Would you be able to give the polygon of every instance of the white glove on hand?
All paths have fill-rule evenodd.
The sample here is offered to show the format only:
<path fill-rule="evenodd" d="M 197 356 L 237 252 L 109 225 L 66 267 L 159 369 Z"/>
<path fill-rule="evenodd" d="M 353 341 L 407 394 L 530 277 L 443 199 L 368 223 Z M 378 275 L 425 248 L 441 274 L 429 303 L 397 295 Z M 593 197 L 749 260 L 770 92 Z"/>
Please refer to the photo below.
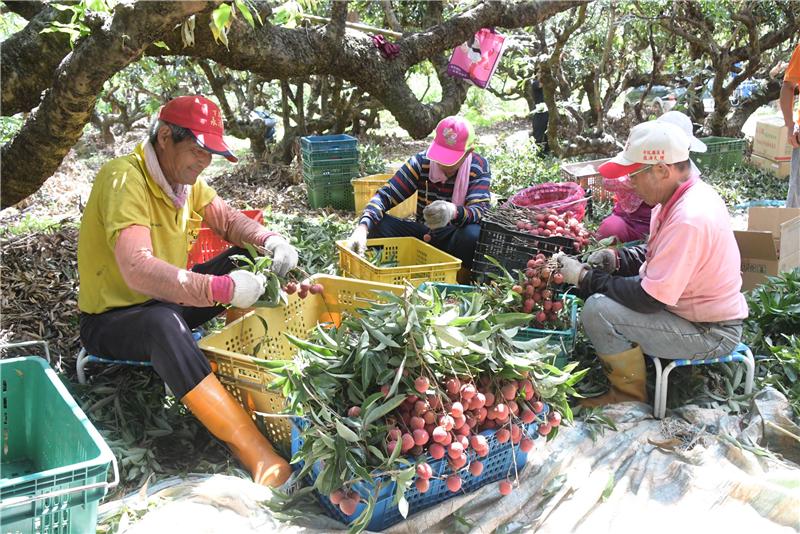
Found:
<path fill-rule="evenodd" d="M 233 295 L 230 303 L 233 307 L 240 308 L 247 308 L 253 305 L 265 291 L 266 279 L 263 274 L 255 274 L 248 271 L 240 270 L 229 272 L 228 276 L 233 280 L 234 284 Z"/>
<path fill-rule="evenodd" d="M 363 255 L 366 250 L 366 246 L 368 234 L 367 226 L 363 224 L 359 224 L 348 239 L 348 248 L 358 255 Z"/>
<path fill-rule="evenodd" d="M 581 273 L 588 268 L 579 261 L 561 252 L 560 252 L 554 256 L 559 265 L 559 271 L 562 275 L 565 283 L 576 286 L 580 283 Z"/>
<path fill-rule="evenodd" d="M 451 222 L 457 213 L 457 207 L 452 203 L 447 201 L 437 200 L 424 208 L 423 215 L 426 225 L 432 230 L 438 229 L 444 227 Z"/>
<path fill-rule="evenodd" d="M 281 278 L 285 277 L 288 272 L 296 267 L 298 262 L 298 251 L 282 237 L 277 235 L 272 235 L 264 242 L 263 250 L 272 257 L 273 261 L 270 269 Z"/>
<path fill-rule="evenodd" d="M 600 269 L 610 274 L 617 270 L 617 256 L 612 249 L 602 249 L 594 252 L 589 255 L 587 262 L 591 267 Z"/>

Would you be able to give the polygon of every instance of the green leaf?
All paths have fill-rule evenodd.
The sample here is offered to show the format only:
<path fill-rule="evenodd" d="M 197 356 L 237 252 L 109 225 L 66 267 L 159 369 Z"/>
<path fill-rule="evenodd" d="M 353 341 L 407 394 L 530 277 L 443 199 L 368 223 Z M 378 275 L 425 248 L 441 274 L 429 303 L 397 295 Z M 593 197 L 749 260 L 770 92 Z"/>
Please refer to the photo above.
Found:
<path fill-rule="evenodd" d="M 409 504 L 405 497 L 403 495 L 399 500 L 398 504 L 398 508 L 400 513 L 404 519 L 407 518 L 409 511 Z"/>
<path fill-rule="evenodd" d="M 155 41 L 153 44 L 158 47 L 166 50 L 170 50 L 169 46 L 163 41 Z"/>
<path fill-rule="evenodd" d="M 245 20 L 247 21 L 251 28 L 255 28 L 255 24 L 253 16 L 249 8 L 243 0 L 236 0 L 235 4 L 237 8 L 240 12 Z"/>
<path fill-rule="evenodd" d="M 359 442 L 359 436 L 340 421 L 338 419 L 336 422 L 336 427 L 338 435 L 344 439 L 350 442 Z"/>
<path fill-rule="evenodd" d="M 226 28 L 230 21 L 231 13 L 231 8 L 230 4 L 224 3 L 219 5 L 212 13 L 212 20 L 214 25 L 218 31 L 223 32 Z"/>
<path fill-rule="evenodd" d="M 402 396 L 395 396 L 382 405 L 369 411 L 364 418 L 364 426 L 368 426 L 373 422 L 382 418 L 400 406 L 404 401 L 406 397 Z"/>

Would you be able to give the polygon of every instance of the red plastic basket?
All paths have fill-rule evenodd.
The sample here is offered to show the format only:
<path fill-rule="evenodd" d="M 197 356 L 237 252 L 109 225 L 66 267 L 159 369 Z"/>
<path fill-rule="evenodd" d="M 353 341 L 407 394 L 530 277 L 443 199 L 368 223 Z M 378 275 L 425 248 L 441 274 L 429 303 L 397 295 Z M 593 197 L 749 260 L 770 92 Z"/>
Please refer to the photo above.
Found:
<path fill-rule="evenodd" d="M 197 239 L 189 253 L 187 264 L 187 269 L 191 269 L 194 265 L 206 262 L 234 245 L 226 241 L 203 223 L 199 231 Z M 263 214 L 262 210 L 241 210 L 242 214 L 260 223 L 263 223 Z"/>
<path fill-rule="evenodd" d="M 573 182 L 566 182 L 562 183 L 547 183 L 534 185 L 518 192 L 511 197 L 508 202 L 513 205 L 518 207 L 538 210 L 555 209 L 558 213 L 573 212 L 579 221 L 583 219 L 587 202 L 584 189 L 578 184 Z"/>

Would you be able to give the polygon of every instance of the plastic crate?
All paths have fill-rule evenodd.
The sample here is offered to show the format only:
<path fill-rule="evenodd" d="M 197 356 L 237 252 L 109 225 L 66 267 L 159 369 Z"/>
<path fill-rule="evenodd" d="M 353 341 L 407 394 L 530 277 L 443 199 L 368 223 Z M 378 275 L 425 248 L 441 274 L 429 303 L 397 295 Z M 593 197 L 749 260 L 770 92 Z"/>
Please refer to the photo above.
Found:
<path fill-rule="evenodd" d="M 484 218 L 481 224 L 481 229 L 475 252 L 472 270 L 474 279 L 479 282 L 484 281 L 489 273 L 501 274 L 501 270 L 487 260 L 487 256 L 496 259 L 506 270 L 524 269 L 529 259 L 539 253 L 550 256 L 560 251 L 570 255 L 577 254 L 572 240 L 564 237 L 556 236 L 551 237 L 535 236 L 530 234 L 509 229 L 493 221 L 489 218 Z"/>
<path fill-rule="evenodd" d="M 607 162 L 611 158 L 607 158 L 581 162 L 576 162 L 562 165 L 560 171 L 562 178 L 566 181 L 577 182 L 584 190 L 591 190 L 592 198 L 602 200 L 609 200 L 613 198 L 613 193 L 605 189 L 602 177 L 597 170 L 603 163 Z"/>
<path fill-rule="evenodd" d="M 3 532 L 83 534 L 96 531 L 98 501 L 119 481 L 116 459 L 103 439 L 78 406 L 47 362 L 38 356 L 0 360 L 0 372 L 2 384 L 2 428 L 3 445 L 0 455 L 0 514 Z M 107 482 L 108 467 L 113 467 L 114 481 Z"/>
<path fill-rule="evenodd" d="M 304 180 L 313 184 L 317 184 L 322 182 L 329 183 L 333 182 L 350 184 L 351 180 L 359 175 L 360 171 L 358 162 L 351 162 L 343 160 L 329 160 L 326 164 L 311 166 L 304 163 L 303 168 L 303 174 Z"/>
<path fill-rule="evenodd" d="M 234 245 L 226 241 L 203 223 L 199 231 L 197 238 L 188 255 L 187 268 L 191 269 L 194 265 L 206 262 Z M 262 210 L 241 210 L 241 213 L 259 223 L 263 223 L 263 214 Z"/>
<path fill-rule="evenodd" d="M 339 266 L 344 276 L 389 284 L 402 285 L 407 281 L 416 287 L 424 282 L 433 282 L 456 283 L 458 271 L 462 261 L 422 241 L 412 237 L 400 237 L 398 238 L 367 239 L 367 247 L 383 247 L 383 255 L 389 254 L 396 258 L 399 267 L 382 267 L 374 266 L 365 259 L 348 248 L 345 240 L 336 241 L 336 245 L 339 252 Z"/>
<path fill-rule="evenodd" d="M 273 377 L 262 364 L 264 360 L 291 359 L 297 349 L 283 334 L 288 333 L 304 339 L 318 323 L 340 324 L 342 312 L 354 313 L 381 299 L 374 291 L 386 291 L 402 295 L 403 287 L 325 275 L 316 275 L 310 278 L 311 283 L 321 283 L 324 287 L 323 293 L 302 299 L 296 294 L 288 295 L 288 305 L 271 308 L 259 308 L 226 326 L 221 331 L 202 338 L 197 344 L 209 360 L 220 381 L 254 418 L 261 429 L 277 448 L 287 453 L 290 447 L 291 428 L 288 418 L 256 416 L 254 412 L 271 414 L 283 411 L 285 401 L 281 395 L 266 388 Z"/>
<path fill-rule="evenodd" d="M 526 465 L 528 454 L 511 445 L 510 441 L 503 444 L 498 443 L 495 434 L 495 430 L 488 430 L 480 433 L 486 438 L 490 448 L 488 457 L 476 458 L 474 451 L 470 451 L 467 461 L 480 460 L 484 467 L 480 476 L 475 477 L 465 468 L 459 471 L 462 481 L 462 488 L 457 492 L 452 492 L 448 489 L 444 478 L 437 478 L 450 471 L 445 458 L 436 460 L 429 456 L 426 460 L 433 472 L 428 491 L 421 494 L 413 484 L 403 493 L 409 505 L 409 516 L 445 501 L 474 491 L 490 483 L 514 476 L 515 472 L 520 473 Z M 394 482 L 386 479 L 377 495 L 373 516 L 367 527 L 370 531 L 381 531 L 403 520 L 397 505 L 392 504 L 396 487 Z M 366 502 L 359 502 L 353 515 L 347 516 L 327 496 L 314 492 L 323 509 L 332 517 L 343 523 L 348 524 L 355 520 L 362 512 L 366 506 Z M 300 418 L 294 418 L 292 426 L 292 452 L 293 456 L 302 446 L 303 442 L 300 436 L 300 429 L 304 427 L 305 421 Z M 356 483 L 351 488 L 367 500 L 375 488 L 366 483 Z M 525 434 L 534 439 L 539 437 L 537 423 L 525 425 Z M 315 465 L 305 481 L 311 486 L 321 470 L 321 466 Z M 546 416 L 550 408 L 546 404 L 541 416 Z M 415 458 L 408 458 L 413 462 Z"/>
<path fill-rule="evenodd" d="M 332 163 L 349 164 L 359 164 L 359 154 L 356 148 L 352 150 L 328 151 L 307 152 L 305 151 L 300 152 L 303 165 L 311 168 L 324 167 Z"/>
<path fill-rule="evenodd" d="M 313 182 L 306 180 L 307 198 L 311 208 L 320 208 L 329 207 L 340 210 L 353 211 L 354 206 L 353 190 L 349 176 L 341 179 L 337 178 L 329 180 L 320 180 Z"/>
<path fill-rule="evenodd" d="M 393 174 L 377 174 L 352 180 L 355 206 L 356 213 L 361 213 L 376 192 L 392 178 Z M 387 212 L 388 214 L 398 218 L 416 217 L 418 193 L 416 191 L 412 196 L 407 199 Z"/>
<path fill-rule="evenodd" d="M 333 135 L 324 135 L 306 136 L 301 138 L 301 152 L 308 153 L 322 152 L 327 153 L 348 152 L 357 151 L 358 140 L 351 136 L 344 134 L 337 134 Z"/>
<path fill-rule="evenodd" d="M 719 168 L 726 169 L 734 166 L 743 162 L 745 143 L 745 139 L 725 137 L 705 137 L 698 139 L 707 145 L 708 150 L 704 153 L 692 153 L 691 158 L 701 170 L 708 171 Z"/>
<path fill-rule="evenodd" d="M 564 295 L 565 305 L 569 310 L 569 326 L 561 330 L 547 329 L 540 329 L 529 327 L 521 328 L 515 339 L 522 340 L 539 339 L 549 336 L 551 344 L 556 345 L 561 349 L 559 356 L 555 359 L 554 366 L 564 369 L 569 360 L 569 356 L 572 352 L 577 338 L 578 300 L 575 296 L 569 294 Z M 480 291 L 480 286 L 432 283 L 420 285 L 419 289 L 423 290 L 430 286 L 436 288 L 441 295 L 470 293 Z"/>

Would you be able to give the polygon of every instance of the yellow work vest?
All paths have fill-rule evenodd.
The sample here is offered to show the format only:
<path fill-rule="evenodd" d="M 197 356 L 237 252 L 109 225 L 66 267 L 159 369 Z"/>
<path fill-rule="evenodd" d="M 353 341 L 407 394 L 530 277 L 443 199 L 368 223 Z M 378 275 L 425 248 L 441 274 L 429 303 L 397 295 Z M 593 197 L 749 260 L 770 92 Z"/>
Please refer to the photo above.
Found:
<path fill-rule="evenodd" d="M 177 208 L 148 173 L 145 163 L 143 147 L 140 143 L 133 153 L 110 161 L 101 168 L 95 180 L 81 222 L 78 246 L 78 267 L 80 282 L 78 305 L 82 312 L 96 314 L 116 308 L 143 303 L 151 298 L 129 288 L 122 277 L 115 259 L 114 248 L 120 231 L 134 225 L 149 227 L 154 256 L 179 268 L 186 268 L 188 253 L 197 237 L 205 208 L 216 197 L 216 192 L 200 178 L 190 189 L 186 202 L 182 208 Z"/>

